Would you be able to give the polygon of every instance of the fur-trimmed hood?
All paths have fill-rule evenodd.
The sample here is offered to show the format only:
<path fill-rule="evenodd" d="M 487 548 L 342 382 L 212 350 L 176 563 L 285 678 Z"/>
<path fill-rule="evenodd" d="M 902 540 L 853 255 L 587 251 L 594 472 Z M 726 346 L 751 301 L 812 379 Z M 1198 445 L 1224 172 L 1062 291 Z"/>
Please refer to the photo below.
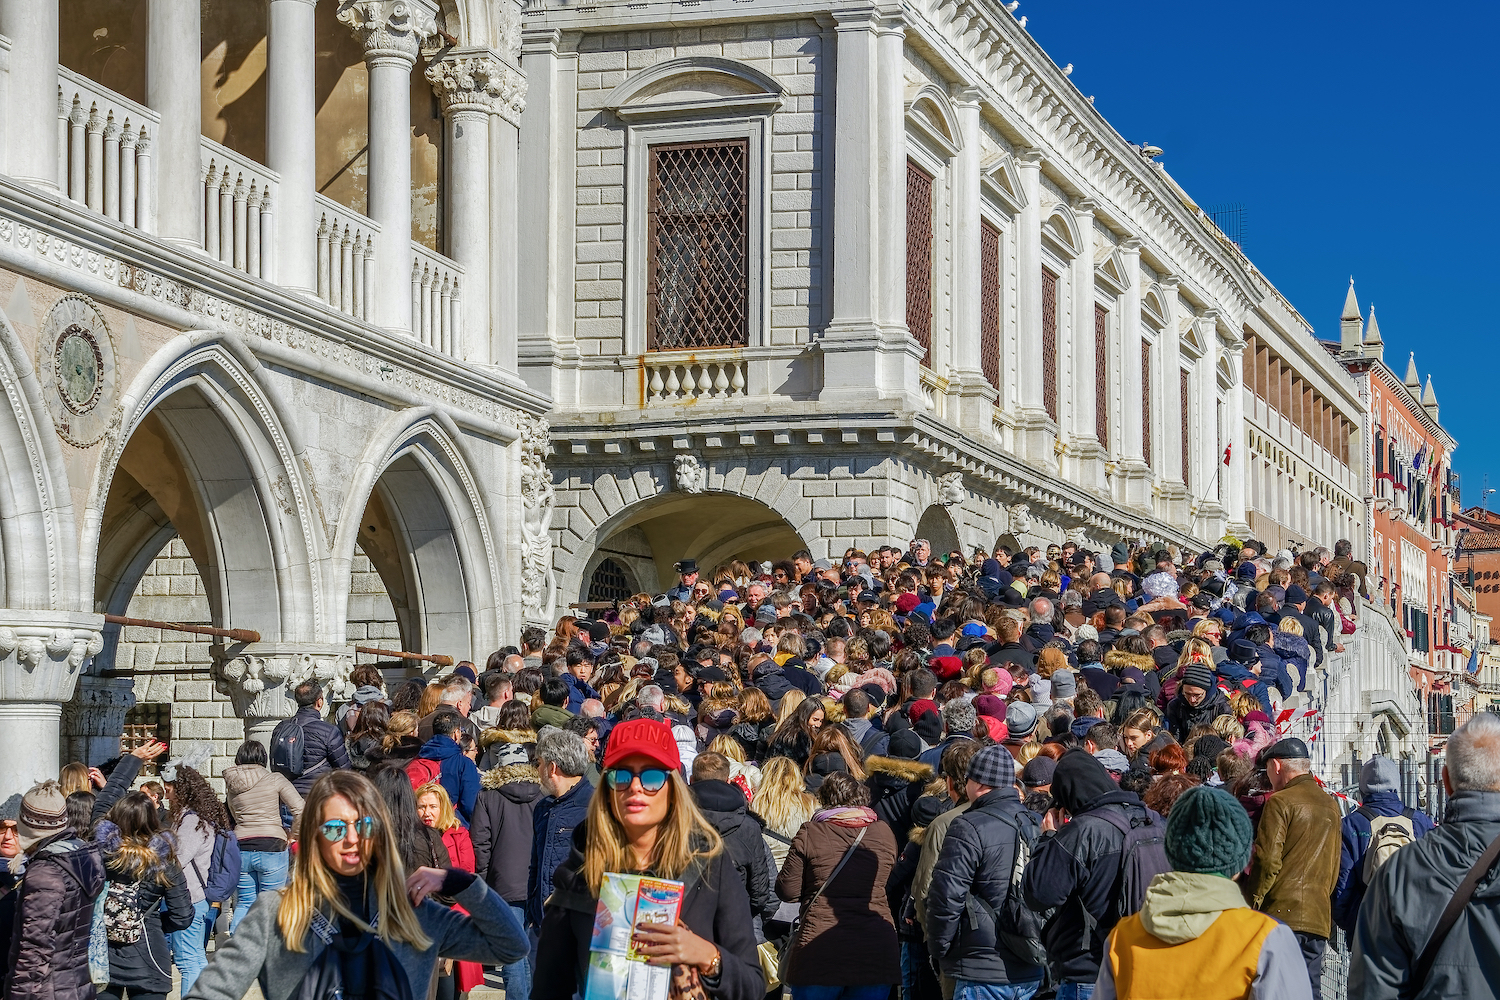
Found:
<path fill-rule="evenodd" d="M 531 729 L 516 730 L 496 729 L 486 729 L 480 733 L 480 744 L 482 748 L 486 748 L 495 743 L 526 744 L 533 744 L 537 742 L 537 733 Z"/>
<path fill-rule="evenodd" d="M 481 774 L 481 787 L 491 789 L 499 789 L 508 784 L 519 783 L 540 784 L 537 766 L 530 764 L 515 764 L 493 768 Z"/>
<path fill-rule="evenodd" d="M 1151 656 L 1134 654 L 1119 650 L 1110 650 L 1103 658 L 1103 667 L 1117 673 L 1127 667 L 1136 667 L 1146 674 L 1156 669 L 1156 662 Z"/>
<path fill-rule="evenodd" d="M 171 832 L 161 831 L 151 837 L 148 846 L 155 858 L 148 868 L 147 877 L 155 876 L 168 864 L 174 861 L 178 845 L 177 839 Z M 108 867 L 112 856 L 120 849 L 123 839 L 121 832 L 116 824 L 106 819 L 102 819 L 95 825 L 94 840 Z"/>
<path fill-rule="evenodd" d="M 871 776 L 880 775 L 906 782 L 919 782 L 925 785 L 934 778 L 934 770 L 930 765 L 914 760 L 881 756 L 870 756 L 865 761 L 865 767 Z"/>

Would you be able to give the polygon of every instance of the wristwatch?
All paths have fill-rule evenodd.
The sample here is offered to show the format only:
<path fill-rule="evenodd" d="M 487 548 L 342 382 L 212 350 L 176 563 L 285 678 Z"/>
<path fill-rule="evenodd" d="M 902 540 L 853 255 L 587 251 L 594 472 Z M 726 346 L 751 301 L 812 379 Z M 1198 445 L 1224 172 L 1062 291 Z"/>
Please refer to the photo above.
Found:
<path fill-rule="evenodd" d="M 721 953 L 716 949 L 714 957 L 707 971 L 703 973 L 703 978 L 716 980 L 720 977 L 722 963 L 721 960 Z"/>

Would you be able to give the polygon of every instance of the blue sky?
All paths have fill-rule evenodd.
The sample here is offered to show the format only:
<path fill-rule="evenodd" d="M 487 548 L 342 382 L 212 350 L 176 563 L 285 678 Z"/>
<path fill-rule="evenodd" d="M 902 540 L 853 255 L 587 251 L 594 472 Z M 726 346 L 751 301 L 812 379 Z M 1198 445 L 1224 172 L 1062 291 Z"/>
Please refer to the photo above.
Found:
<path fill-rule="evenodd" d="M 1388 363 L 1400 374 L 1413 350 L 1423 379 L 1432 374 L 1442 422 L 1460 444 L 1455 457 L 1465 505 L 1479 503 L 1485 474 L 1500 488 L 1500 434 L 1495 433 L 1495 368 L 1481 359 L 1500 348 L 1495 298 L 1500 251 L 1500 112 L 1495 103 L 1500 75 L 1500 4 L 1459 1 L 1435 5 L 1319 0 L 1294 4 L 1096 0 L 1023 0 L 1015 15 L 1028 15 L 1027 29 L 1059 65 L 1075 64 L 1071 79 L 1126 139 L 1163 147 L 1162 163 L 1202 207 L 1238 202 L 1247 209 L 1246 252 L 1324 338 L 1334 340 L 1350 274 L 1363 310 L 1375 303 Z"/>

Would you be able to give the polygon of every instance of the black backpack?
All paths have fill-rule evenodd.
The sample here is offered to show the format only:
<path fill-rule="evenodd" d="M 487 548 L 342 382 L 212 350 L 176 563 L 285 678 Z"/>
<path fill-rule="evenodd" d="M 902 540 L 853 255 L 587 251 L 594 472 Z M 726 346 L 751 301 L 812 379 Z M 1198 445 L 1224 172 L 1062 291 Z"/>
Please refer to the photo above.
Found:
<path fill-rule="evenodd" d="M 1154 876 L 1173 870 L 1165 851 L 1165 820 L 1153 810 L 1143 807 L 1139 815 L 1133 808 L 1128 817 L 1110 809 L 1102 809 L 1093 814 L 1113 825 L 1124 834 L 1119 880 L 1115 889 L 1110 915 L 1114 921 L 1138 912 L 1144 904 L 1147 889 Z"/>
<path fill-rule="evenodd" d="M 1040 825 L 1034 814 L 1025 811 L 1012 819 L 996 817 L 1016 829 L 1016 843 L 1013 864 L 1006 896 L 998 910 L 971 890 L 964 904 L 972 926 L 978 922 L 980 913 L 993 927 L 996 944 L 1025 963 L 1045 967 L 1048 963 L 1048 954 L 1041 940 L 1042 929 L 1055 911 L 1036 911 L 1026 905 L 1022 890 L 1022 880 L 1040 834 Z"/>
<path fill-rule="evenodd" d="M 302 722 L 295 716 L 279 723 L 273 731 L 271 738 L 270 769 L 293 779 L 299 778 L 304 774 L 306 734 Z"/>

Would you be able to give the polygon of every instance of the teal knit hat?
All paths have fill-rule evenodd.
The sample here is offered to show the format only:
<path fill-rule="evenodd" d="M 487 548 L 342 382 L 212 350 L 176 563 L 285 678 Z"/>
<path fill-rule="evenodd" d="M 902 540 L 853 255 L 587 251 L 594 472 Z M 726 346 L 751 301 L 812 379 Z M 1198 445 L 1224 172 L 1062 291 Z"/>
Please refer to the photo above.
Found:
<path fill-rule="evenodd" d="M 1217 874 L 1230 879 L 1239 874 L 1249 864 L 1254 836 L 1252 827 L 1245 809 L 1232 795 L 1220 788 L 1200 785 L 1188 789 L 1173 802 L 1166 826 L 1165 851 L 1174 869 L 1185 872 Z"/>

